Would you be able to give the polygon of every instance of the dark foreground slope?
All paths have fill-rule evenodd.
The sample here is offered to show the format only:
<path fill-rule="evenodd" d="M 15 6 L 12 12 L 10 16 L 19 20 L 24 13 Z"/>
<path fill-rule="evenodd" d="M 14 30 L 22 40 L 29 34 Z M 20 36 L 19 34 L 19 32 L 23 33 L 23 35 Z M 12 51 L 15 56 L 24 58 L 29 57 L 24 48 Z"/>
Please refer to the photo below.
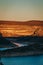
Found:
<path fill-rule="evenodd" d="M 16 43 L 28 44 L 31 44 L 32 42 L 32 44 L 37 42 L 38 43 L 43 43 L 43 37 L 33 36 L 21 36 L 17 37 L 6 37 L 7 40 L 12 41 Z"/>
<path fill-rule="evenodd" d="M 39 37 L 33 36 L 35 37 L 29 36 L 31 37 L 27 36 L 25 37 L 21 37 L 11 38 L 13 39 L 17 39 L 13 41 L 16 42 L 22 43 L 21 42 L 25 44 L 24 42 L 28 42 L 28 45 L 26 46 L 18 47 L 10 49 L 4 50 L 2 51 L 1 49 L 0 53 L 0 57 L 2 57 L 7 56 L 5 57 L 10 56 L 21 56 L 34 55 L 38 55 L 43 54 L 43 37 Z M 6 39 L 7 40 L 9 41 L 10 40 Z M 5 39 L 4 38 L 4 40 L 5 40 Z"/>
<path fill-rule="evenodd" d="M 4 57 L 11 56 L 21 56 L 34 55 L 38 55 L 43 54 L 43 43 L 38 44 L 40 43 L 36 43 L 34 44 L 30 44 L 27 46 L 26 46 L 15 48 L 2 51 L 0 51 L 0 56 L 2 57 L 6 56 Z"/>
<path fill-rule="evenodd" d="M 11 42 L 0 35 L 0 48 L 4 48 L 5 46 L 5 48 L 10 47 L 14 47 L 15 45 L 11 43 Z"/>
<path fill-rule="evenodd" d="M 43 54 L 43 48 L 41 44 L 41 46 L 39 45 L 35 45 L 37 44 L 33 45 L 22 47 L 10 49 L 8 50 L 0 51 L 0 55 L 1 57 L 6 56 L 6 57 L 9 56 L 21 56 L 34 55 L 38 55 Z"/>

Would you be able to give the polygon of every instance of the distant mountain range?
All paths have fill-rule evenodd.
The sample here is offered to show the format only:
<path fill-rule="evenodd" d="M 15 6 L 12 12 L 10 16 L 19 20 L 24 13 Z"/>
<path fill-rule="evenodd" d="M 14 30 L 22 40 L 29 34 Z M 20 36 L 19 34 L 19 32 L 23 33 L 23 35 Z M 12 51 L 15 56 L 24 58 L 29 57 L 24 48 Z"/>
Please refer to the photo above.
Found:
<path fill-rule="evenodd" d="M 43 21 L 37 20 L 25 21 L 8 21 L 0 20 L 0 24 L 4 24 L 13 25 L 37 25 L 35 26 L 39 25 L 43 26 Z"/>
<path fill-rule="evenodd" d="M 0 20 L 0 34 L 1 32 L 3 36 L 6 37 L 10 37 L 23 36 L 29 36 L 27 35 L 31 36 L 29 35 L 36 36 L 43 36 L 43 21 L 34 20 L 30 21 L 4 21 Z"/>

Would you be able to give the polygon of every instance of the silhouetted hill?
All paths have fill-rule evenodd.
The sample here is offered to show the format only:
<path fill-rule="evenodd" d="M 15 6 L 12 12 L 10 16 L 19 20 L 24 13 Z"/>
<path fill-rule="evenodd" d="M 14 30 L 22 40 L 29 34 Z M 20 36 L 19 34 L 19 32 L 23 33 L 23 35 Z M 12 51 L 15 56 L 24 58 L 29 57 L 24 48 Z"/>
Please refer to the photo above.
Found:
<path fill-rule="evenodd" d="M 34 43 L 36 44 L 31 44 L 28 46 L 20 47 L 7 50 L 1 51 L 0 52 L 0 56 L 7 56 L 5 57 L 10 56 L 20 56 L 33 55 L 38 55 L 43 54 L 43 44 L 41 43 L 42 44 Z"/>
<path fill-rule="evenodd" d="M 39 43 L 43 42 L 43 37 L 35 36 L 22 36 L 18 37 L 8 37 L 10 38 L 6 37 L 6 38 L 11 39 L 15 42 L 21 43 L 22 42 L 41 42 Z"/>
<path fill-rule="evenodd" d="M 0 36 L 0 47 L 3 47 L 1 48 L 6 47 L 14 47 L 16 45 L 13 44 L 8 40 L 1 36 L 3 35 L 0 35 Z"/>
<path fill-rule="evenodd" d="M 31 36 L 22 36 L 18 37 L 12 37 L 6 38 L 0 37 L 0 42 L 4 48 L 4 46 L 7 47 L 13 46 L 11 47 L 15 46 L 9 41 L 12 41 L 8 39 L 13 39 L 13 41 L 19 43 L 17 42 L 21 43 L 21 42 L 25 44 L 25 43 L 23 42 L 28 42 L 28 45 L 26 46 L 18 47 L 10 49 L 0 51 L 0 56 L 20 56 L 33 55 L 38 55 L 43 54 L 43 37 Z M 4 43 L 3 44 L 3 42 L 4 42 Z M 26 44 L 27 44 L 27 43 L 26 43 Z"/>

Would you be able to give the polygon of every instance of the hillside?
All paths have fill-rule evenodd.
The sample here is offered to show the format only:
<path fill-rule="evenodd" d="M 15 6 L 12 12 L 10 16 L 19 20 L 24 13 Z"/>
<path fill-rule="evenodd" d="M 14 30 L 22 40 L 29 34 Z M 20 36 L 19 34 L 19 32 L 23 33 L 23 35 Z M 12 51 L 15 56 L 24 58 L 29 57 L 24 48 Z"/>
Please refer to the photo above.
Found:
<path fill-rule="evenodd" d="M 0 35 L 0 48 L 7 48 L 14 47 L 17 46 L 11 43 L 11 42 Z"/>
<path fill-rule="evenodd" d="M 27 36 L 29 37 L 16 37 L 15 39 L 15 37 L 11 39 L 14 39 L 14 42 L 19 43 L 27 44 L 27 46 L 16 47 L 15 49 L 15 47 L 11 49 L 3 50 L 1 51 L 0 49 L 0 56 L 7 56 L 5 57 L 10 56 L 21 56 L 34 55 L 38 55 L 43 54 L 43 37 L 38 37 L 34 36 L 36 37 L 29 36 L 31 37 Z M 29 43 L 24 43 L 27 42 Z M 15 40 L 16 38 L 16 42 Z M 7 39 L 7 38 L 6 37 L 6 39 Z M 8 37 L 8 39 L 9 39 L 9 38 Z"/>
<path fill-rule="evenodd" d="M 34 44 L 29 44 L 29 46 L 20 47 L 7 50 L 1 51 L 0 52 L 0 56 L 4 57 L 5 55 L 5 57 L 10 56 L 22 56 L 35 55 L 40 55 L 41 54 L 42 56 L 43 52 L 43 43 L 40 44 L 36 43 Z"/>

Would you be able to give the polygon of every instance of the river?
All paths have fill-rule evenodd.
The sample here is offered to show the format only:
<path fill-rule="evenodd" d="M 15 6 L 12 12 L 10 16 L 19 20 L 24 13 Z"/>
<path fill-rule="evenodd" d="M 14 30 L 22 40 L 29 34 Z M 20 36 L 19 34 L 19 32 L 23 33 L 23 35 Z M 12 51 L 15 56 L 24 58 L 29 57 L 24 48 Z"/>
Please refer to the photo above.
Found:
<path fill-rule="evenodd" d="M 43 65 L 43 55 L 38 55 L 40 56 L 26 56 L 22 57 L 24 56 L 20 57 L 5 57 L 1 58 L 1 62 L 5 65 Z"/>

